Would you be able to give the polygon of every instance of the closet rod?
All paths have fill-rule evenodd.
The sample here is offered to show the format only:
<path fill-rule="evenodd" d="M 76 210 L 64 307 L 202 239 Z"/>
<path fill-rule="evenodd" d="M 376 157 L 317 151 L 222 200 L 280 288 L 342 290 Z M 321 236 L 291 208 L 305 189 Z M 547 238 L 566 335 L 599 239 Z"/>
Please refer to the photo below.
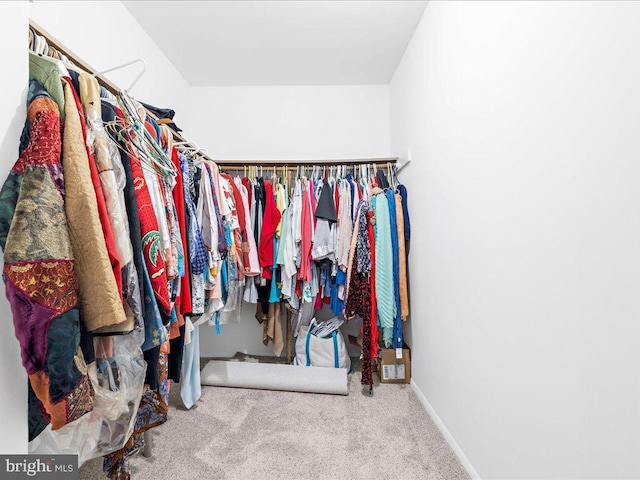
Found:
<path fill-rule="evenodd" d="M 42 36 L 46 39 L 48 44 L 63 54 L 73 63 L 78 67 L 95 77 L 101 85 L 105 87 L 108 91 L 117 96 L 121 89 L 107 78 L 100 74 L 84 60 L 73 52 L 57 39 L 30 18 L 29 25 L 38 35 Z M 170 129 L 175 140 L 192 145 L 194 145 L 178 133 Z M 159 118 L 151 112 L 145 109 L 150 117 L 156 121 L 159 121 Z M 199 155 L 210 161 L 215 161 L 205 154 L 199 151 Z"/>
<path fill-rule="evenodd" d="M 389 157 L 387 158 L 371 158 L 349 159 L 315 160 L 215 160 L 219 167 L 223 169 L 243 168 L 245 166 L 272 167 L 293 167 L 304 166 L 308 167 L 317 166 L 358 165 L 365 164 L 374 164 L 378 166 L 385 166 L 390 163 L 396 163 L 399 157 Z"/>

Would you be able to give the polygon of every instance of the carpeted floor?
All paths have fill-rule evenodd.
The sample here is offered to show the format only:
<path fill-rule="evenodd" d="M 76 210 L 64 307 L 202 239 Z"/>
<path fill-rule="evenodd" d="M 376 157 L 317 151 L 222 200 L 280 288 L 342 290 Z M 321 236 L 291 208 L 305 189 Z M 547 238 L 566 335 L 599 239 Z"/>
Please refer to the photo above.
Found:
<path fill-rule="evenodd" d="M 350 394 L 346 396 L 209 387 L 203 387 L 203 396 L 189 412 L 181 404 L 178 384 L 171 390 L 169 420 L 164 425 L 152 430 L 153 442 L 152 456 L 148 458 L 139 455 L 131 460 L 133 480 L 171 479 L 176 480 L 249 480 L 258 479 L 317 480 L 332 479 L 456 480 L 469 478 L 409 385 L 375 384 L 373 398 L 361 394 L 360 376 L 358 372 L 349 375 Z M 78 479 L 104 479 L 101 458 L 86 463 L 80 470 Z"/>

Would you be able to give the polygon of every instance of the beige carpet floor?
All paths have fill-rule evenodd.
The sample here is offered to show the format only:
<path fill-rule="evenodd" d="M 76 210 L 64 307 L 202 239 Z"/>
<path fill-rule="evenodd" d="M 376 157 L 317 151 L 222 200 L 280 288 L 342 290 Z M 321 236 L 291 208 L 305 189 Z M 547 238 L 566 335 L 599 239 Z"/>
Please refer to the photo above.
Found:
<path fill-rule="evenodd" d="M 152 456 L 148 458 L 138 455 L 131 460 L 133 480 L 267 480 L 382 479 L 405 480 L 460 480 L 469 478 L 409 385 L 375 384 L 372 398 L 361 394 L 360 373 L 349 374 L 350 394 L 346 396 L 209 387 L 203 387 L 203 396 L 189 412 L 181 405 L 178 384 L 171 391 L 168 423 L 152 430 L 153 442 Z M 101 458 L 83 464 L 79 474 L 79 479 L 104 479 Z"/>

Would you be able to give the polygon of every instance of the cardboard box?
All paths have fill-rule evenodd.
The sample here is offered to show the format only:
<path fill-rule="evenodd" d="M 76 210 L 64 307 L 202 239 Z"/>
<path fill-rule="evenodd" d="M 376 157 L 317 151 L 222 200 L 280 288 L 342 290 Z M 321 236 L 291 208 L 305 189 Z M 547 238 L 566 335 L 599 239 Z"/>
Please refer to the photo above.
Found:
<path fill-rule="evenodd" d="M 411 373 L 410 350 L 406 348 L 402 348 L 402 358 L 396 358 L 396 349 L 388 349 L 384 348 L 379 351 L 381 352 L 378 364 L 378 371 L 381 383 L 387 383 L 406 384 L 410 383 Z"/>

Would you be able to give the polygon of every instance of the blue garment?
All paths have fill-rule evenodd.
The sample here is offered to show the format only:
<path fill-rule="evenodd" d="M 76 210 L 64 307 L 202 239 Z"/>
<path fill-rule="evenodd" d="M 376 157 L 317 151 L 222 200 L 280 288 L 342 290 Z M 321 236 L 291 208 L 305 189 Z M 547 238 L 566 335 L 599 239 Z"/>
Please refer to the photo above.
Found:
<path fill-rule="evenodd" d="M 334 314 L 338 316 L 344 314 L 344 301 L 339 298 L 338 294 L 340 286 L 344 286 L 346 283 L 347 274 L 340 269 L 338 269 L 336 276 L 332 277 L 331 288 L 331 297 L 330 306 Z"/>
<path fill-rule="evenodd" d="M 147 115 L 145 120 L 151 124 L 155 132 L 156 137 L 155 138 L 157 143 L 160 144 L 160 140 L 161 136 L 159 125 L 157 124 L 153 118 L 148 115 Z"/>
<path fill-rule="evenodd" d="M 228 291 L 229 282 L 238 280 L 237 261 L 227 261 L 227 279 L 225 285 Z M 231 228 L 229 224 L 225 223 L 223 229 L 225 237 L 225 241 L 229 248 L 233 248 L 232 232 Z M 228 254 L 226 257 L 228 258 Z"/>
<path fill-rule="evenodd" d="M 357 209 L 353 210 L 354 202 L 356 185 L 352 178 L 351 174 L 347 174 L 346 179 L 349 183 L 350 187 L 351 200 L 352 212 L 351 210 L 352 221 L 355 222 L 355 218 L 357 214 Z"/>
<path fill-rule="evenodd" d="M 180 233 L 178 230 L 177 243 L 177 258 L 176 265 L 179 277 L 185 277 L 185 250 L 187 247 L 187 245 L 183 245 Z M 172 206 L 173 215 L 175 219 L 179 219 L 177 213 L 175 206 L 175 202 Z"/>
<path fill-rule="evenodd" d="M 386 189 L 385 194 L 388 202 L 391 236 L 391 242 L 393 254 L 393 280 L 394 284 L 395 312 L 393 330 L 393 348 L 402 348 L 402 324 L 400 304 L 399 264 L 399 251 L 397 229 L 397 222 L 395 196 L 394 192 Z"/>
<path fill-rule="evenodd" d="M 222 258 L 226 257 L 228 250 L 228 245 L 227 240 L 224 233 L 223 226 L 224 222 L 223 221 L 223 217 L 220 212 L 221 212 L 215 186 L 213 180 L 213 174 L 211 168 L 205 164 L 205 168 L 207 168 L 208 175 L 207 176 L 209 179 L 212 196 L 213 203 L 216 216 L 218 235 L 218 251 L 222 257 Z"/>
<path fill-rule="evenodd" d="M 191 342 L 184 346 L 184 350 L 181 377 L 181 388 L 180 392 L 183 403 L 187 409 L 191 408 L 201 396 L 202 391 L 201 387 L 200 370 L 199 325 L 191 333 Z"/>
<path fill-rule="evenodd" d="M 270 268 L 272 273 L 271 282 L 271 286 L 270 293 L 268 301 L 270 303 L 276 303 L 280 301 L 281 293 L 281 289 L 278 285 L 276 277 L 277 262 L 278 240 L 275 234 L 274 236 L 273 242 L 274 246 L 274 264 Z"/>
<path fill-rule="evenodd" d="M 373 199 L 374 212 L 376 217 L 375 228 L 375 283 L 376 297 L 379 320 L 382 328 L 384 344 L 388 348 L 393 344 L 394 330 L 394 320 L 396 315 L 395 290 L 393 270 L 393 252 L 389 206 L 385 194 L 378 194 Z"/>
<path fill-rule="evenodd" d="M 400 184 L 397 188 L 398 192 L 401 196 L 401 200 L 403 212 L 404 222 L 404 230 L 405 240 L 410 240 L 410 225 L 408 209 L 407 191 L 404 185 Z"/>
<path fill-rule="evenodd" d="M 144 293 L 144 313 L 145 341 L 142 346 L 142 350 L 145 351 L 158 347 L 167 340 L 166 330 L 164 326 L 153 290 L 147 268 L 143 262 L 144 286 L 142 290 Z"/>
<path fill-rule="evenodd" d="M 228 267 L 229 262 L 227 257 L 221 263 L 220 277 L 221 285 L 220 284 L 221 292 L 221 296 L 224 304 L 226 302 L 226 296 L 229 276 Z"/>
<path fill-rule="evenodd" d="M 201 234 L 201 229 L 197 222 L 197 218 L 196 207 L 192 199 L 189 188 L 190 180 L 190 174 L 188 160 L 180 153 L 180 164 L 183 177 L 183 185 L 185 204 L 186 207 L 185 212 L 188 241 L 188 252 L 191 269 L 191 273 L 197 275 L 203 273 L 208 262 L 208 255 Z"/>

